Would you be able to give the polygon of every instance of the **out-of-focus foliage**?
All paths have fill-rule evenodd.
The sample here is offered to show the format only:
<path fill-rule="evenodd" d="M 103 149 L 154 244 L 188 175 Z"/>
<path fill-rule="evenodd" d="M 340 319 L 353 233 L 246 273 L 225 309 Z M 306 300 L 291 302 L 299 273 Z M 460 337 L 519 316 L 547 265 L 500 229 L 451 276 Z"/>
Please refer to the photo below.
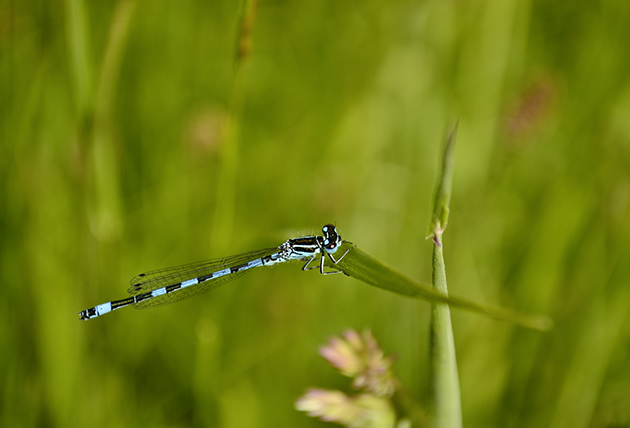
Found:
<path fill-rule="evenodd" d="M 630 3 L 624 0 L 562 2 L 499 0 L 258 2 L 249 31 L 249 50 L 238 60 L 244 3 L 230 1 L 106 2 L 7 0 L 0 9 L 0 426 L 102 427 L 175 426 L 266 427 L 323 425 L 294 410 L 293 403 L 309 386 L 345 387 L 315 352 L 322 340 L 347 328 L 370 328 L 385 350 L 400 356 L 396 375 L 420 402 L 428 400 L 428 305 L 379 290 L 342 275 L 324 277 L 295 265 L 261 268 L 205 296 L 151 311 L 124 310 L 87 322 L 78 321 L 78 311 L 125 295 L 128 280 L 139 272 L 276 245 L 293 236 L 317 232 L 325 222 L 335 222 L 343 237 L 421 282 L 430 280 L 431 242 L 425 240 L 438 157 L 447 123 L 459 118 L 449 229 L 443 238 L 450 292 L 471 299 L 553 316 L 557 329 L 546 334 L 452 310 L 465 427 L 584 427 L 627 426 L 630 422 L 630 369 L 627 360 L 630 329 L 630 58 L 628 54 Z"/>

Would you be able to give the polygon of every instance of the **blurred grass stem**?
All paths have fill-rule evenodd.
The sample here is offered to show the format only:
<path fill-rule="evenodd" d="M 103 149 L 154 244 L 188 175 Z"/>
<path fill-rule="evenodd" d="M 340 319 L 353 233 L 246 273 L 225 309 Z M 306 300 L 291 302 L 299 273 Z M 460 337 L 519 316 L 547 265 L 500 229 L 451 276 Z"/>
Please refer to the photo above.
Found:
<path fill-rule="evenodd" d="M 213 241 L 217 243 L 229 242 L 232 235 L 234 214 L 236 207 L 236 184 L 237 170 L 239 163 L 239 120 L 241 116 L 244 100 L 245 69 L 251 46 L 251 34 L 256 14 L 257 0 L 244 0 L 239 26 L 235 64 L 236 69 L 229 110 L 226 120 L 221 162 L 217 179 L 215 215 L 212 233 Z M 216 251 L 224 251 L 221 247 Z"/>

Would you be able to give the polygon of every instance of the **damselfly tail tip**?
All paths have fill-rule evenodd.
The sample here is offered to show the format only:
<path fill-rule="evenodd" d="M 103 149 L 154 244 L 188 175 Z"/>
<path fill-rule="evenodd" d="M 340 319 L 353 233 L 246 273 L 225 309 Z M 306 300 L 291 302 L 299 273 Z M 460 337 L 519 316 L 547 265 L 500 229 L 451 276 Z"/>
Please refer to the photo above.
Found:
<path fill-rule="evenodd" d="M 91 309 L 87 309 L 80 312 L 79 313 L 79 319 L 82 320 L 88 320 L 92 318 L 92 316 L 90 313 L 90 311 L 94 311 L 94 309 L 92 307 Z"/>

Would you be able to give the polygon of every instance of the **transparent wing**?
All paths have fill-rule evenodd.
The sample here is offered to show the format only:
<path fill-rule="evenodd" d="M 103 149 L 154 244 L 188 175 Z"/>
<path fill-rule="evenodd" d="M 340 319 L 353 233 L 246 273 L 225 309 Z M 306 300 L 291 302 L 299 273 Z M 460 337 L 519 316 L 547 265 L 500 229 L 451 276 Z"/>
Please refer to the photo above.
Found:
<path fill-rule="evenodd" d="M 156 307 L 171 304 L 209 291 L 227 283 L 239 277 L 249 270 L 243 270 L 223 276 L 197 284 L 197 285 L 179 289 L 170 293 L 144 300 L 137 303 L 133 303 L 133 307 L 137 309 L 153 308 Z"/>
<path fill-rule="evenodd" d="M 193 279 L 205 276 L 224 269 L 240 266 L 247 263 L 273 254 L 279 251 L 278 247 L 259 250 L 228 257 L 209 260 L 146 272 L 135 276 L 130 282 L 130 286 L 127 291 L 132 297 Z M 138 302 L 134 307 L 139 308 L 148 308 L 168 304 L 206 292 L 237 278 L 248 270 L 243 270 L 205 281 L 195 285 L 179 289 L 169 293 Z"/>

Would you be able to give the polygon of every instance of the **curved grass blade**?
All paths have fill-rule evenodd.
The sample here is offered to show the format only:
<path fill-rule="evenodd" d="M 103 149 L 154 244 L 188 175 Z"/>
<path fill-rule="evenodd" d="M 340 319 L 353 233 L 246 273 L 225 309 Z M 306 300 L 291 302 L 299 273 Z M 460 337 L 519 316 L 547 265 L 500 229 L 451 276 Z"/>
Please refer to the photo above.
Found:
<path fill-rule="evenodd" d="M 334 266 L 350 276 L 367 284 L 411 298 L 422 299 L 429 301 L 446 303 L 452 306 L 472 311 L 491 318 L 509 322 L 529 328 L 544 331 L 550 330 L 553 326 L 553 321 L 548 317 L 544 315 L 522 313 L 505 308 L 478 303 L 454 295 L 446 296 L 434 290 L 431 284 L 421 283 L 411 279 L 384 263 L 376 259 L 358 248 L 353 248 Z"/>

